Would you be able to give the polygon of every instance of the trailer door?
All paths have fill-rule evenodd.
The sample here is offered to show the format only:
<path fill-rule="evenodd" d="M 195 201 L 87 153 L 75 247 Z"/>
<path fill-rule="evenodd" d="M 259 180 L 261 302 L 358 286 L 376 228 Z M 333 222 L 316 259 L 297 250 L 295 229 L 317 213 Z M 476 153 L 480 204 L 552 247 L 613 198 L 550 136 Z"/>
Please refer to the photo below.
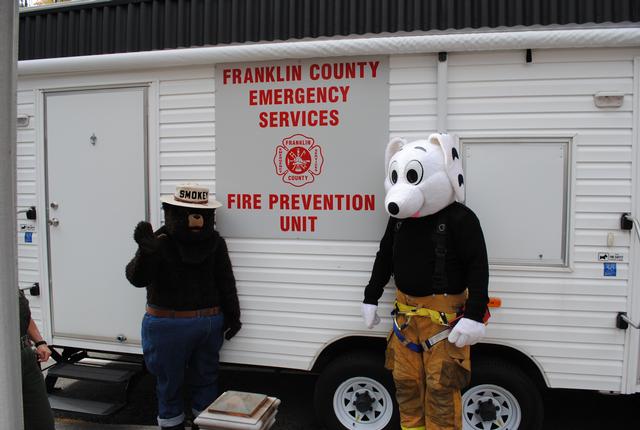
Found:
<path fill-rule="evenodd" d="M 124 350 L 140 343 L 140 319 L 144 310 L 145 292 L 132 287 L 125 278 L 125 266 L 136 250 L 132 235 L 136 222 L 147 218 L 146 153 L 146 88 L 125 88 L 47 93 L 45 99 L 46 173 L 50 287 L 53 337 L 57 345 L 81 346 L 86 340 L 104 342 L 107 350 Z"/>

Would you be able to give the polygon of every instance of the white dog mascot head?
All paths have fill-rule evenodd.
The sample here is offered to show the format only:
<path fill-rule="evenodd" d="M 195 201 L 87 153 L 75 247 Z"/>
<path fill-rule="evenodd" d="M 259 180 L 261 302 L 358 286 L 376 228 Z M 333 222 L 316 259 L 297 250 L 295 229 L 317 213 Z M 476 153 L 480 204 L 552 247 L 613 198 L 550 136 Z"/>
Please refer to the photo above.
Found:
<path fill-rule="evenodd" d="M 385 156 L 386 169 L 385 190 L 386 188 L 385 207 L 390 216 L 402 219 L 412 217 L 421 217 L 436 213 L 455 201 L 464 202 L 464 180 L 457 138 L 447 134 L 440 134 L 436 133 L 429 136 L 428 140 L 417 140 L 410 143 L 401 138 L 394 138 L 388 143 Z"/>

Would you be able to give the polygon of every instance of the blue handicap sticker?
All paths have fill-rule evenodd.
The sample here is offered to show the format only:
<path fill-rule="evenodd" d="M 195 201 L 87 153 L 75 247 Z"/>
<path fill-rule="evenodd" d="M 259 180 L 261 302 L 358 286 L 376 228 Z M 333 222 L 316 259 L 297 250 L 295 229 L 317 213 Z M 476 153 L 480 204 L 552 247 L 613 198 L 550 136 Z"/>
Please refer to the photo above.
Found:
<path fill-rule="evenodd" d="M 25 244 L 26 243 L 32 243 L 32 232 L 25 232 L 24 237 Z"/>
<path fill-rule="evenodd" d="M 617 264 L 615 263 L 604 263 L 604 276 L 617 276 L 616 271 L 617 273 Z"/>

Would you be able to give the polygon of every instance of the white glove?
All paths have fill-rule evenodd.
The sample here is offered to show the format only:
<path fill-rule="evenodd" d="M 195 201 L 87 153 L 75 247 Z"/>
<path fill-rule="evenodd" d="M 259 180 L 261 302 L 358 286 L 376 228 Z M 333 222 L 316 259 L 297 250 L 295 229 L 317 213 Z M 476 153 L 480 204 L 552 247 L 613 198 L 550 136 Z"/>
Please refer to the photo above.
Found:
<path fill-rule="evenodd" d="M 458 348 L 468 345 L 475 345 L 481 338 L 485 336 L 485 324 L 466 318 L 462 318 L 454 327 L 448 337 L 449 342 L 454 343 Z"/>
<path fill-rule="evenodd" d="M 370 304 L 362 303 L 361 311 L 366 326 L 371 329 L 380 322 L 380 318 L 377 314 L 377 306 Z"/>

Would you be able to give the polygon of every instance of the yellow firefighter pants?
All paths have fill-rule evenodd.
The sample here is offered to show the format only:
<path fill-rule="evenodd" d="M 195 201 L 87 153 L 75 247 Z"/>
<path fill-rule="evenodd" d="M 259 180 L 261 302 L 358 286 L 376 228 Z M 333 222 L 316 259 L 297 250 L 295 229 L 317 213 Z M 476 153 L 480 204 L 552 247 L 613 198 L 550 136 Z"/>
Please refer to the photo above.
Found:
<path fill-rule="evenodd" d="M 468 384 L 470 377 L 470 353 L 469 346 L 458 348 L 446 339 L 438 343 L 430 349 L 420 353 L 412 351 L 401 343 L 393 332 L 390 336 L 386 354 L 386 367 L 392 371 L 403 430 L 462 430 L 461 389 Z M 409 297 L 398 291 L 397 300 L 404 304 L 432 309 L 442 312 L 455 312 L 462 307 L 466 299 L 466 294 L 452 295 L 435 295 L 424 297 Z M 401 331 L 408 341 L 419 344 L 446 328 L 435 323 L 428 317 L 413 316 L 409 320 L 409 325 Z M 403 324 L 407 319 L 402 316 L 397 316 L 397 324 Z"/>

